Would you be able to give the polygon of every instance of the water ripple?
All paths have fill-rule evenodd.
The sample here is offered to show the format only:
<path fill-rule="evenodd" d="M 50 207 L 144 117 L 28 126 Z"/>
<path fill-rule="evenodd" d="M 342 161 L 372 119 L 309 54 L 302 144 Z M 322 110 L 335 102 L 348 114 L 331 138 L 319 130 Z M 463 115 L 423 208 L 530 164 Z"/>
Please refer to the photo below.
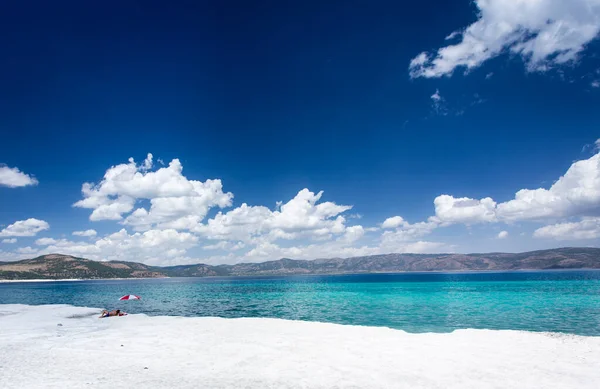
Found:
<path fill-rule="evenodd" d="M 243 317 L 264 317 L 389 327 L 414 332 L 450 332 L 456 329 L 473 328 L 562 332 L 584 335 L 600 335 L 600 271 L 569 271 L 565 272 L 541 272 L 462 274 L 413 274 L 229 278 L 190 278 L 147 280 L 131 280 L 0 284 L 0 303 L 43 304 L 66 304 L 124 310 L 133 313 L 160 315 Z M 143 295 L 142 301 L 117 301 L 120 296 L 132 293 Z"/>

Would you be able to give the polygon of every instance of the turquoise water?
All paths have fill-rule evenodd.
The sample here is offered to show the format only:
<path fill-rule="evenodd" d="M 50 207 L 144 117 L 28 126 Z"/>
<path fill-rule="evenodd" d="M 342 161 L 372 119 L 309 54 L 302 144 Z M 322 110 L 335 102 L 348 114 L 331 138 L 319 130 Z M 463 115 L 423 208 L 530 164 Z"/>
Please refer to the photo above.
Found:
<path fill-rule="evenodd" d="M 231 317 L 264 317 L 389 327 L 412 332 L 448 332 L 458 329 L 473 328 L 563 332 L 584 335 L 600 335 L 600 271 L 567 271 L 560 272 L 479 273 L 463 274 L 398 274 L 240 278 L 182 278 L 168 279 L 25 283 L 12 283 L 0 284 L 0 303 L 43 304 L 67 304 L 125 310 L 131 313 L 144 313 L 150 315 L 212 316 Z M 132 293 L 142 295 L 142 301 L 119 302 L 119 296 Z"/>

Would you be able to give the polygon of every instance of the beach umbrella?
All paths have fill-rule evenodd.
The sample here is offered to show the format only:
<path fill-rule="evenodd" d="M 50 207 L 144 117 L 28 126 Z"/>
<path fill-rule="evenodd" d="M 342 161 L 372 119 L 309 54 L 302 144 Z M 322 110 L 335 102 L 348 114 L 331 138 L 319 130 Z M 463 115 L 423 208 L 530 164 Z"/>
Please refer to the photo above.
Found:
<path fill-rule="evenodd" d="M 124 295 L 126 296 L 122 296 L 119 300 L 140 300 L 141 298 L 140 296 L 134 295 Z"/>

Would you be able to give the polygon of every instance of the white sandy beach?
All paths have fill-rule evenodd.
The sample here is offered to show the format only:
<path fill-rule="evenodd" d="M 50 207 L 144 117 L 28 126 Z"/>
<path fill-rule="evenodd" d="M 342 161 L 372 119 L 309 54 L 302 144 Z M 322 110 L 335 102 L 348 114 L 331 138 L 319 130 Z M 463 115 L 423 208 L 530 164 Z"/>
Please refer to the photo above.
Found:
<path fill-rule="evenodd" d="M 54 305 L 40 306 L 0 305 L 0 388 L 160 387 L 203 388 L 532 388 L 597 388 L 600 381 L 600 338 L 510 331 L 463 330 L 449 334 L 411 334 L 392 329 L 266 319 L 245 319 L 150 317 L 143 315 L 98 319 L 99 309 Z"/>

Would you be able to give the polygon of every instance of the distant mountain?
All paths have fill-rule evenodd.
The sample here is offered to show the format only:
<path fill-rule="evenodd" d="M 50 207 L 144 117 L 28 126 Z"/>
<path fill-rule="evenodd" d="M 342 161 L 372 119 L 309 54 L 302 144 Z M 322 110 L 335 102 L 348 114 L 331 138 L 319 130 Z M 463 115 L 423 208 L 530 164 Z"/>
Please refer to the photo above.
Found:
<path fill-rule="evenodd" d="M 561 248 L 520 253 L 448 254 L 391 254 L 346 258 L 338 258 L 307 260 L 282 259 L 268 262 L 213 266 L 204 264 L 158 267 L 133 262 L 113 261 L 100 262 L 61 254 L 51 254 L 31 259 L 14 262 L 0 262 L 0 279 L 73 279 L 181 277 L 232 276 L 314 274 L 381 273 L 443 271 L 503 271 L 526 270 L 567 269 L 600 269 L 600 248 Z"/>
<path fill-rule="evenodd" d="M 109 278 L 139 278 L 162 277 L 166 276 L 161 272 L 154 270 L 153 267 L 138 263 L 117 261 L 105 262 L 94 261 L 67 255 L 55 254 L 50 254 L 35 258 L 23 260 L 15 262 L 0 262 L 0 279 L 86 279 Z"/>

